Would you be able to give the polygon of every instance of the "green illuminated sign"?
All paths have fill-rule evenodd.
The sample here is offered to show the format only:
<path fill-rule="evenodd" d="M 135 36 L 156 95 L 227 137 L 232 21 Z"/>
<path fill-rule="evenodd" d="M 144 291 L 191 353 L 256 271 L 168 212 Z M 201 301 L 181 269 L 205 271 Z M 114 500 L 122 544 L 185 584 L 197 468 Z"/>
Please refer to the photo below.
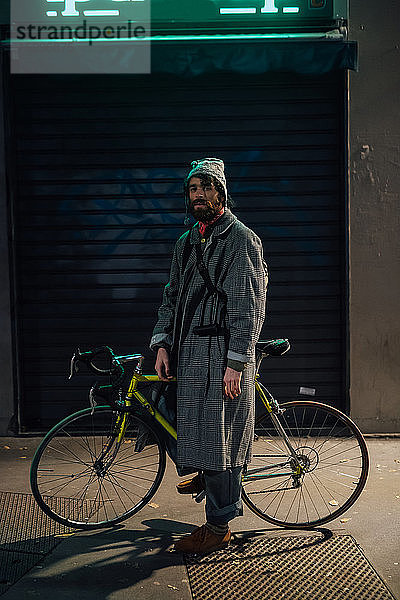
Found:
<path fill-rule="evenodd" d="M 198 27 L 215 26 L 227 24 L 239 25 L 243 27 L 249 26 L 272 27 L 277 24 L 289 23 L 293 25 L 310 24 L 314 22 L 330 24 L 340 19 L 347 19 L 347 0 L 185 0 L 152 0 L 152 22 L 154 27 L 163 22 L 166 26 L 175 27 L 191 24 Z"/>
<path fill-rule="evenodd" d="M 156 30 L 190 27 L 192 29 L 217 28 L 221 30 L 232 25 L 238 28 L 252 27 L 256 26 L 270 28 L 287 24 L 300 27 L 304 24 L 322 23 L 331 24 L 340 19 L 347 19 L 348 0 L 28 0 L 11 0 L 11 6 L 21 12 L 19 7 L 22 2 L 24 21 L 33 23 L 38 22 L 45 24 L 53 22 L 71 24 L 86 18 L 89 25 L 91 20 L 104 20 L 108 23 L 134 21 L 137 10 L 142 3 L 150 4 L 151 14 L 151 22 Z"/>

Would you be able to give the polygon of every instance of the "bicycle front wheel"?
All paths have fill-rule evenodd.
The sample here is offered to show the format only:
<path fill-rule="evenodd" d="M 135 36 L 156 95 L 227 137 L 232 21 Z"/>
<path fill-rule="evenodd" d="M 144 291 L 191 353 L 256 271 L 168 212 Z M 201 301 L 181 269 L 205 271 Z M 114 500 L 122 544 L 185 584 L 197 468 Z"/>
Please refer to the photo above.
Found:
<path fill-rule="evenodd" d="M 266 414 L 256 421 L 253 460 L 243 478 L 243 500 L 252 511 L 264 520 L 280 526 L 301 529 L 322 525 L 338 517 L 348 510 L 358 498 L 366 483 L 369 462 L 366 444 L 360 431 L 351 419 L 335 408 L 315 402 L 305 401 L 295 401 L 280 405 L 284 412 L 277 417 L 296 456 L 292 455 L 283 437 L 278 433 L 270 415 Z"/>
<path fill-rule="evenodd" d="M 34 456 L 31 468 L 31 488 L 36 501 L 48 516 L 63 524 L 74 528 L 89 529 L 112 526 L 135 514 L 150 500 L 160 485 L 165 469 L 165 449 L 157 433 L 147 422 L 128 412 L 123 412 L 104 406 L 89 408 L 70 415 L 54 427 L 43 439 Z"/>

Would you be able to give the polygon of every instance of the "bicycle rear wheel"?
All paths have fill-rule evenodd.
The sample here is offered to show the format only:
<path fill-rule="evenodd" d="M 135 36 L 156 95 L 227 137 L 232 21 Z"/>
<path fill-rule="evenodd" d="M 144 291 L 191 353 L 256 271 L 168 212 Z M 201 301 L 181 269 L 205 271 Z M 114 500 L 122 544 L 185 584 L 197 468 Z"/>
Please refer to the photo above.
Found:
<path fill-rule="evenodd" d="M 128 518 L 140 510 L 153 496 L 160 485 L 165 469 L 166 460 L 164 446 L 155 430 L 147 422 L 132 414 L 115 410 L 110 407 L 98 406 L 93 409 L 89 408 L 70 415 L 54 427 L 43 439 L 34 456 L 31 468 L 31 488 L 36 501 L 48 516 L 67 526 L 83 529 L 91 529 L 112 526 Z M 126 419 L 127 426 L 122 441 L 117 438 L 121 428 L 121 419 Z"/>
<path fill-rule="evenodd" d="M 322 525 L 338 517 L 348 510 L 358 498 L 366 483 L 369 463 L 366 445 L 361 433 L 355 424 L 345 415 L 338 410 L 320 403 L 307 401 L 295 401 L 280 405 L 284 411 L 278 418 L 295 452 L 297 460 L 291 455 L 282 437 L 278 434 L 268 412 L 256 421 L 252 462 L 243 478 L 243 500 L 252 511 L 264 520 L 280 526 L 301 529 Z M 297 459 L 302 467 L 300 472 Z"/>

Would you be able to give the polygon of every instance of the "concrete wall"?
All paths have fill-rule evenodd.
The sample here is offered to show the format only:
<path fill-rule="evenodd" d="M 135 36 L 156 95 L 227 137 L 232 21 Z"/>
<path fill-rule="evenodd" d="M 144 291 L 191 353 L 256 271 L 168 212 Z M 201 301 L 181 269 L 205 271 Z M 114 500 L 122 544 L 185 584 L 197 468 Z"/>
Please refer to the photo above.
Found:
<path fill-rule="evenodd" d="M 1 78 L 4 56 L 0 51 L 0 436 L 9 433 L 8 427 L 14 411 L 14 399 L 12 357 L 11 318 L 9 266 L 9 252 L 7 204 L 5 155 L 4 124 L 2 118 L 4 114 L 3 105 L 3 88 L 1 84 Z"/>
<path fill-rule="evenodd" d="M 351 412 L 364 432 L 400 432 L 400 184 L 400 0 L 350 0 L 350 26 L 349 39 L 359 41 L 360 65 L 359 73 L 350 73 L 350 326 L 350 394 Z"/>

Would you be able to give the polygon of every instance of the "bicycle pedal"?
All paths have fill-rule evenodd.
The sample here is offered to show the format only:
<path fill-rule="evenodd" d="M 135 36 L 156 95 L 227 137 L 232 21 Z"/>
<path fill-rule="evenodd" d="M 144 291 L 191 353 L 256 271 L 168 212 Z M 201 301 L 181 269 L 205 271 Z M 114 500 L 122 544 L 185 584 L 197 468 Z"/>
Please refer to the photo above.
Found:
<path fill-rule="evenodd" d="M 199 503 L 205 498 L 206 492 L 207 491 L 203 490 L 193 496 L 195 501 L 198 503 Z"/>

